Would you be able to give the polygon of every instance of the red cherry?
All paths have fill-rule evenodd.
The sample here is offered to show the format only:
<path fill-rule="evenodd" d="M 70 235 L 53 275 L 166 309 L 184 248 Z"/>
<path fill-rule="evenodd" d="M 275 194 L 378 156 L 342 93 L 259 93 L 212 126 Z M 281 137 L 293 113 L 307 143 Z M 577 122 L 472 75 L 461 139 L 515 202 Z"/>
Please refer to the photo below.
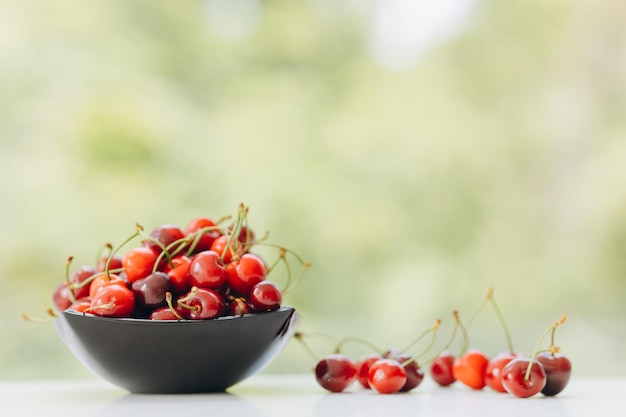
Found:
<path fill-rule="evenodd" d="M 244 225 L 242 225 L 238 238 L 239 242 L 249 247 L 250 246 L 254 243 L 255 236 L 253 231 L 248 227 Z M 232 228 L 229 228 L 229 232 L 232 233 Z"/>
<path fill-rule="evenodd" d="M 164 268 L 164 272 L 169 276 L 173 292 L 177 294 L 181 294 L 188 291 L 192 286 L 189 281 L 189 270 L 191 262 L 191 258 L 182 255 L 172 258 L 171 263 L 169 261 Z"/>
<path fill-rule="evenodd" d="M 52 297 L 54 306 L 58 312 L 64 311 L 72 305 L 73 301 L 70 291 L 66 282 L 62 282 L 55 287 Z"/>
<path fill-rule="evenodd" d="M 273 282 L 265 280 L 258 283 L 253 287 L 250 293 L 249 300 L 255 311 L 271 311 L 279 309 L 281 307 L 282 299 L 282 295 L 280 289 Z"/>
<path fill-rule="evenodd" d="M 254 285 L 266 279 L 266 269 L 265 264 L 261 258 L 253 254 L 248 253 L 243 255 L 240 259 L 229 263 L 226 267 L 226 273 L 228 280 L 228 284 L 233 291 L 238 294 L 247 297 L 254 286 Z"/>
<path fill-rule="evenodd" d="M 450 352 L 444 351 L 435 359 L 431 365 L 430 372 L 431 376 L 435 382 L 441 386 L 448 386 L 452 384 L 456 381 L 452 371 L 453 365 L 455 358 Z"/>
<path fill-rule="evenodd" d="M 109 262 L 109 270 L 115 270 L 123 268 L 122 261 L 122 257 L 118 255 L 114 255 Z M 98 272 L 102 272 L 105 271 L 106 264 L 108 260 L 109 257 L 106 256 L 101 258 L 98 264 L 97 268 Z"/>
<path fill-rule="evenodd" d="M 158 254 L 162 252 L 162 248 L 166 248 L 171 245 L 171 244 L 184 238 L 185 234 L 178 225 L 165 224 L 157 227 L 151 231 L 149 235 L 152 239 L 147 239 L 143 242 L 143 246 L 150 248 Z"/>
<path fill-rule="evenodd" d="M 118 285 L 127 286 L 126 281 L 122 279 L 119 275 L 115 274 L 101 274 L 96 277 L 92 282 L 90 288 L 89 294 L 89 298 L 91 299 L 95 298 L 96 294 L 102 287 L 115 284 Z"/>
<path fill-rule="evenodd" d="M 210 250 L 208 251 L 204 251 L 194 255 L 189 266 L 188 279 L 189 285 L 204 288 L 214 289 L 215 290 L 220 289 L 227 284 L 227 279 L 224 267 L 220 260 L 219 254 L 214 251 Z"/>
<path fill-rule="evenodd" d="M 186 295 L 178 299 L 177 303 L 179 307 L 180 312 L 185 318 L 193 320 L 199 320 L 212 319 L 221 316 L 225 310 L 225 305 L 223 297 L 215 291 L 210 289 L 193 287 Z"/>
<path fill-rule="evenodd" d="M 244 298 L 240 297 L 235 297 L 228 305 L 227 311 L 229 315 L 234 316 L 239 316 L 252 313 L 253 311 L 251 307 Z"/>
<path fill-rule="evenodd" d="M 507 392 L 521 398 L 526 398 L 534 395 L 538 393 L 545 387 L 547 379 L 545 371 L 540 362 L 533 360 L 529 376 L 526 379 L 526 374 L 530 363 L 530 359 L 522 357 L 517 357 L 506 365 L 502 371 L 502 383 Z"/>
<path fill-rule="evenodd" d="M 503 393 L 507 392 L 502 383 L 502 370 L 507 364 L 518 356 L 517 354 L 509 352 L 503 352 L 491 359 L 486 369 L 485 378 L 486 385 L 495 391 Z"/>
<path fill-rule="evenodd" d="M 152 271 L 158 256 L 156 252 L 150 248 L 141 246 L 129 250 L 122 258 L 122 262 L 128 281 L 131 283 L 141 278 L 148 276 Z"/>
<path fill-rule="evenodd" d="M 568 384 L 571 374 L 571 362 L 567 357 L 560 355 L 555 355 L 549 352 L 544 352 L 536 356 L 536 360 L 541 363 L 546 373 L 547 382 L 545 386 L 540 392 L 546 396 L 554 396 L 561 392 Z"/>
<path fill-rule="evenodd" d="M 91 300 L 91 304 L 90 308 L 84 311 L 96 315 L 110 317 L 130 317 L 135 307 L 133 292 L 125 286 L 119 285 L 109 285 L 100 288 L 95 297 Z"/>
<path fill-rule="evenodd" d="M 211 250 L 217 252 L 222 259 L 224 263 L 229 263 L 236 255 L 240 255 L 235 244 L 232 240 L 227 251 L 226 247 L 230 238 L 229 235 L 222 235 L 214 240 L 211 246 Z"/>
<path fill-rule="evenodd" d="M 91 304 L 88 298 L 85 298 L 87 297 L 76 300 L 69 308 L 68 306 L 68 310 L 70 310 L 78 312 L 84 312 L 90 308 Z"/>
<path fill-rule="evenodd" d="M 403 387 L 407 379 L 407 375 L 405 369 L 397 360 L 389 358 L 383 358 L 374 362 L 370 367 L 368 375 L 368 385 L 375 391 L 382 394 L 389 394 L 397 392 Z"/>
<path fill-rule="evenodd" d="M 452 369 L 454 378 L 471 388 L 478 390 L 482 389 L 486 384 L 485 377 L 489 359 L 481 352 L 475 349 L 472 349 L 463 356 L 454 360 Z"/>
<path fill-rule="evenodd" d="M 171 308 L 167 306 L 163 306 L 155 309 L 150 314 L 148 318 L 151 320 L 178 320 L 180 319 L 176 314 Z"/>
<path fill-rule="evenodd" d="M 341 392 L 348 388 L 354 381 L 357 375 L 357 370 L 356 366 L 352 360 L 343 354 L 331 354 L 317 363 L 315 370 L 315 376 L 319 385 L 330 392 Z"/>
<path fill-rule="evenodd" d="M 192 220 L 187 226 L 185 230 L 186 237 L 195 237 L 198 232 L 202 229 L 215 227 L 216 223 L 212 219 L 205 217 L 199 217 Z M 213 230 L 209 230 L 202 232 L 202 235 L 199 239 L 194 249 L 194 253 L 210 250 L 213 243 L 221 234 L 219 230 L 215 229 Z"/>
<path fill-rule="evenodd" d="M 369 389 L 370 388 L 368 380 L 369 370 L 372 364 L 378 360 L 382 358 L 382 356 L 376 353 L 372 353 L 365 356 L 358 362 L 357 367 L 358 372 L 357 377 L 358 382 L 360 383 L 362 387 Z"/>

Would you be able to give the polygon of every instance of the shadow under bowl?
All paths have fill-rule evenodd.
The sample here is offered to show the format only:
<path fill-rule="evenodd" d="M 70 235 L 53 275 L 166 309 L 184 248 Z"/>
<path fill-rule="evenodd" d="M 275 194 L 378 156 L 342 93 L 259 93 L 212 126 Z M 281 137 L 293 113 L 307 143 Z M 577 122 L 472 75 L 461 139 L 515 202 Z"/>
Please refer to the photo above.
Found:
<path fill-rule="evenodd" d="M 66 310 L 55 319 L 54 326 L 59 336 L 76 358 L 90 371 L 117 386 L 134 393 L 196 393 L 221 392 L 250 376 L 271 362 L 292 336 L 300 320 L 296 310 L 290 307 L 283 307 L 275 311 L 234 317 L 223 317 L 212 320 L 161 321 L 142 319 L 100 317 Z"/>

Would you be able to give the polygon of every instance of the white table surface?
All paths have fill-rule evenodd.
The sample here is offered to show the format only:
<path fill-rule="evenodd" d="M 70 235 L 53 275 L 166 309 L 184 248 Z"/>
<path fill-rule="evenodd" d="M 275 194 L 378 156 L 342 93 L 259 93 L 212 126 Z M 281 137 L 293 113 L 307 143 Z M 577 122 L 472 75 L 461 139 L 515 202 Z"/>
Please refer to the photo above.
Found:
<path fill-rule="evenodd" d="M 228 393 L 182 395 L 149 395 L 131 394 L 99 379 L 27 381 L 0 381 L 0 407 L 3 416 L 20 417 L 48 416 L 115 417 L 135 416 L 166 417 L 178 416 L 295 417 L 317 416 L 321 417 L 380 416 L 388 417 L 409 416 L 517 417 L 546 416 L 559 417 L 626 416 L 626 378 L 572 378 L 568 386 L 559 396 L 548 398 L 540 395 L 527 399 L 519 399 L 487 389 L 475 391 L 458 384 L 443 389 L 427 379 L 411 393 L 383 395 L 362 389 L 356 384 L 345 393 L 337 394 L 327 393 L 316 384 L 313 375 L 267 375 L 259 374 L 229 389 Z"/>

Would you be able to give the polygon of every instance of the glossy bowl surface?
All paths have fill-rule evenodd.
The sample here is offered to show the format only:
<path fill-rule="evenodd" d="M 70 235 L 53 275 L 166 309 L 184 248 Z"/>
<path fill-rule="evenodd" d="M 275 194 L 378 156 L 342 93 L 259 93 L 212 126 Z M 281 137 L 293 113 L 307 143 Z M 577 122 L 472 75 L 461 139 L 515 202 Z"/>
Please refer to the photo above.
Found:
<path fill-rule="evenodd" d="M 220 392 L 241 381 L 263 368 L 277 355 L 294 333 L 300 318 L 294 308 L 283 307 L 276 311 L 235 317 L 222 317 L 214 320 L 156 321 L 141 319 L 106 318 L 69 311 L 63 312 L 53 323 L 59 336 L 76 358 L 90 371 L 115 385 L 135 393 L 185 393 Z"/>

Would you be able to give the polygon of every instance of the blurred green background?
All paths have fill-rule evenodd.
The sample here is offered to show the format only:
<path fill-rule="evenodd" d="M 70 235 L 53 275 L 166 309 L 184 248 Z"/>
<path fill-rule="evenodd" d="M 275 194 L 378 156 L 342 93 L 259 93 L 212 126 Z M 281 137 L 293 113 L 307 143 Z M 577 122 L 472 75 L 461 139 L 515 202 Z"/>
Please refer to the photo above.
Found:
<path fill-rule="evenodd" d="M 77 264 L 92 263 L 103 242 L 119 243 L 133 232 L 135 221 L 149 229 L 166 222 L 184 226 L 193 216 L 234 214 L 240 201 L 250 207 L 249 221 L 258 234 L 269 231 L 271 241 L 291 248 L 313 264 L 298 287 L 284 299 L 302 313 L 302 332 L 325 332 L 337 338 L 358 335 L 382 346 L 403 346 L 440 316 L 443 320 L 437 346 L 449 337 L 452 310 L 471 315 L 490 286 L 513 334 L 516 349 L 529 354 L 542 332 L 565 312 L 569 320 L 557 333 L 557 343 L 573 362 L 575 375 L 626 375 L 626 362 L 619 360 L 626 338 L 626 47 L 626 5 L 618 0 L 448 0 L 439 2 L 400 0 L 272 0 L 124 1 L 1 1 L 0 6 L 0 279 L 2 283 L 0 365 L 1 379 L 91 377 L 64 348 L 51 325 L 22 321 L 21 313 L 44 318 L 54 286 L 63 280 L 66 256 L 74 254 Z M 487 308 L 470 327 L 470 344 L 492 355 L 507 348 L 497 317 Z M 265 372 L 308 372 L 314 364 L 302 347 L 293 341 Z M 312 341 L 320 356 L 333 349 L 328 342 Z M 357 356 L 368 350 L 351 344 L 345 352 Z"/>

